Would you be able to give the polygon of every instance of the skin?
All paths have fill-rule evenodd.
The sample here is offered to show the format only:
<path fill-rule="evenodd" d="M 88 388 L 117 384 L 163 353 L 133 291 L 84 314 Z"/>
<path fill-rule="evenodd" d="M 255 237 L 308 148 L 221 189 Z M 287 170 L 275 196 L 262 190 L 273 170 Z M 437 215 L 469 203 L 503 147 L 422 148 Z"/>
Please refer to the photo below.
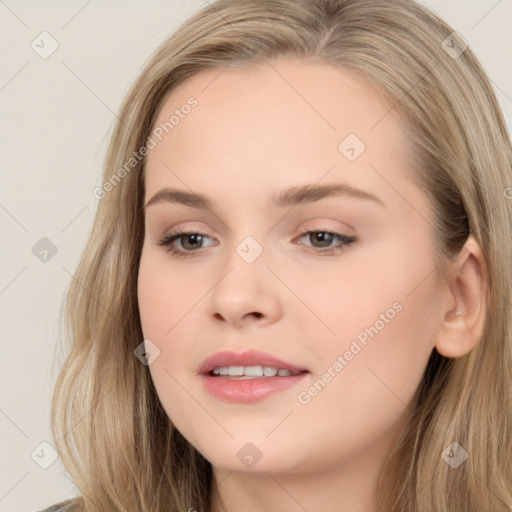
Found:
<path fill-rule="evenodd" d="M 193 95 L 199 104 L 147 155 L 145 203 L 164 186 L 206 195 L 213 205 L 210 210 L 163 202 L 146 207 L 145 234 L 138 279 L 138 296 L 143 332 L 161 351 L 149 368 L 160 400 L 175 427 L 214 465 L 213 510 L 377 512 L 375 488 L 380 467 L 413 408 L 413 401 L 433 347 L 448 357 L 460 357 L 472 350 L 481 336 L 484 319 L 485 271 L 482 251 L 471 237 L 450 267 L 450 284 L 443 284 L 434 267 L 432 214 L 427 196 L 410 179 L 405 125 L 374 88 L 349 72 L 329 66 L 283 58 L 245 69 L 206 70 L 198 73 L 172 94 L 162 107 L 155 125 L 165 121 Z M 229 404 L 205 392 L 197 370 L 206 357 L 224 349 L 240 352 L 252 347 L 310 370 L 301 384 L 251 404 Z M 345 196 L 331 197 L 293 207 L 272 208 L 267 205 L 273 193 L 299 184 L 345 183 L 377 196 L 383 203 Z M 307 405 L 299 402 L 298 395 L 319 380 L 365 328 L 371 326 L 397 302 L 402 307 Z M 161 237 L 179 228 L 206 235 L 202 242 L 185 237 L 174 241 L 174 247 L 193 255 L 178 259 L 157 243 Z M 303 235 L 306 230 L 341 234 L 358 238 L 338 254 L 326 255 L 320 251 L 341 245 L 338 237 L 322 245 L 315 236 Z M 348 134 L 356 134 L 367 149 L 353 162 L 337 149 Z M 235 248 L 249 235 L 264 249 L 261 255 L 250 265 L 240 257 Z M 236 455 L 250 441 L 261 453 L 261 459 L 249 469 Z"/>

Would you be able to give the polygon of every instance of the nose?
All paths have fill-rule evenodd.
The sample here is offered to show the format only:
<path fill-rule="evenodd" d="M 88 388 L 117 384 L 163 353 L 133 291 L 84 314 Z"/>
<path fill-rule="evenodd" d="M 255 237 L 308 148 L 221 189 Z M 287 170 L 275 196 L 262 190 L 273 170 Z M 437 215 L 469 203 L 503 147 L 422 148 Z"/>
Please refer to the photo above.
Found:
<path fill-rule="evenodd" d="M 282 310 L 279 292 L 279 282 L 271 271 L 267 268 L 265 258 L 260 257 L 252 263 L 246 263 L 234 250 L 232 255 L 228 260 L 223 274 L 213 287 L 210 294 L 208 307 L 210 315 L 215 322 L 225 323 L 235 327 L 241 327 L 255 324 L 262 325 L 271 324 L 279 320 L 282 314 Z"/>

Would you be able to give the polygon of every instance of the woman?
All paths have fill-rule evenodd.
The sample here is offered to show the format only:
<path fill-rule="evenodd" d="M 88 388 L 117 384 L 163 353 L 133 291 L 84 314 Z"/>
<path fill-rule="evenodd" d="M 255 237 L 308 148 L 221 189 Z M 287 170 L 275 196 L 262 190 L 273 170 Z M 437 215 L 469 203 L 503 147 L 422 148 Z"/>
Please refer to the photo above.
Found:
<path fill-rule="evenodd" d="M 378 2 L 371 0 L 220 0 L 203 9 L 161 45 L 125 98 L 107 156 L 102 187 L 94 191 L 99 203 L 92 234 L 66 299 L 71 351 L 57 382 L 53 405 L 54 436 L 60 455 L 82 495 L 54 510 L 193 511 L 269 510 L 406 511 L 418 512 L 508 510 L 512 507 L 510 446 L 511 290 L 512 220 L 510 194 L 512 150 L 502 115 L 486 75 L 463 39 L 427 9 L 409 0 Z"/>

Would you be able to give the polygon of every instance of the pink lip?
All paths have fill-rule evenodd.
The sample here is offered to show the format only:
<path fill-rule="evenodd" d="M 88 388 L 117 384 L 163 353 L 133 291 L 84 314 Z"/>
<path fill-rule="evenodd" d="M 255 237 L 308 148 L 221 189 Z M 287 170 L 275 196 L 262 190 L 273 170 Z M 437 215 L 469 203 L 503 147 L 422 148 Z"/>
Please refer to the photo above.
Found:
<path fill-rule="evenodd" d="M 270 377 L 241 380 L 226 378 L 218 376 L 205 375 L 201 375 L 205 388 L 210 394 L 227 402 L 244 403 L 250 403 L 258 401 L 279 391 L 285 390 L 295 385 L 303 379 L 309 372 L 304 372 L 293 376 L 283 377 Z"/>
<path fill-rule="evenodd" d="M 304 378 L 309 372 L 305 369 L 281 360 L 268 354 L 253 349 L 239 354 L 227 351 L 216 353 L 205 360 L 199 370 L 204 384 L 207 391 L 214 396 L 228 402 L 245 403 L 255 402 L 275 393 L 292 387 Z M 228 366 L 259 366 L 267 366 L 294 371 L 301 371 L 302 373 L 286 377 L 270 377 L 247 379 L 228 378 L 219 376 L 213 376 L 212 371 L 215 367 Z"/>
<path fill-rule="evenodd" d="M 218 352 L 207 358 L 202 364 L 199 369 L 199 374 L 207 374 L 212 371 L 215 367 L 236 366 L 255 366 L 259 365 L 264 366 L 275 367 L 279 369 L 286 369 L 292 371 L 303 371 L 307 369 L 298 367 L 290 363 L 281 360 L 269 354 L 254 350 L 249 350 L 242 353 L 238 353 L 227 351 Z"/>

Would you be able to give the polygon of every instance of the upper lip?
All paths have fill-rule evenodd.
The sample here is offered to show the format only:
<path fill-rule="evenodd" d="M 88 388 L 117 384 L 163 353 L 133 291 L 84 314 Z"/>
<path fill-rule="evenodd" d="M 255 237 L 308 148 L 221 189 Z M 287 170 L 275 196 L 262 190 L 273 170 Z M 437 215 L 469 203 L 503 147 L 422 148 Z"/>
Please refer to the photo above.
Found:
<path fill-rule="evenodd" d="M 241 353 L 237 353 L 229 351 L 224 351 L 216 353 L 204 360 L 199 369 L 199 374 L 207 374 L 217 367 L 242 366 L 258 366 L 274 367 L 280 369 L 286 369 L 292 371 L 307 371 L 306 369 L 281 360 L 274 356 L 257 350 L 248 350 Z"/>

